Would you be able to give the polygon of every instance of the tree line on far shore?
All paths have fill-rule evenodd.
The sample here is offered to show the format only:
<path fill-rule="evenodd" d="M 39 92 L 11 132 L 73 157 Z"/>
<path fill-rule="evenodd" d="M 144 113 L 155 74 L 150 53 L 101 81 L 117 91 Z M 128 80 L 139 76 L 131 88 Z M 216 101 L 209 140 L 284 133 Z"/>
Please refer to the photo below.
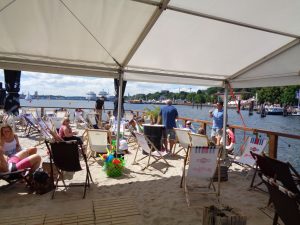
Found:
<path fill-rule="evenodd" d="M 237 92 L 241 94 L 241 100 L 247 100 L 257 95 L 258 100 L 257 103 L 260 104 L 267 102 L 271 104 L 280 104 L 297 105 L 298 101 L 296 96 L 296 92 L 300 89 L 300 85 L 293 86 L 274 87 L 254 88 L 250 88 L 236 89 L 230 90 L 228 96 L 230 100 L 234 100 L 231 93 L 237 93 Z M 200 89 L 196 92 L 191 92 L 181 91 L 177 93 L 166 91 L 157 92 L 153 93 L 145 94 L 138 94 L 131 96 L 126 96 L 125 99 L 128 100 L 154 100 L 160 100 L 161 98 L 168 99 L 179 99 L 188 101 L 196 104 L 201 103 L 216 102 L 218 99 L 220 94 L 224 92 L 224 89 L 219 87 L 211 87 L 204 90 L 200 90 Z"/>

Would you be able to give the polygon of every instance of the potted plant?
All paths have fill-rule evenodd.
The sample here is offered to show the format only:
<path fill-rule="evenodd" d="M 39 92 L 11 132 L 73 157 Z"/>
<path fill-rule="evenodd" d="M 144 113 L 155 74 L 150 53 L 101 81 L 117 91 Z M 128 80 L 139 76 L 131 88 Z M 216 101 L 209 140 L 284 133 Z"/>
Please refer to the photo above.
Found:
<path fill-rule="evenodd" d="M 152 109 L 151 109 L 147 107 L 144 109 L 145 111 L 146 116 L 150 119 L 152 125 L 153 124 L 157 123 L 157 122 L 160 111 L 160 107 L 158 106 L 152 106 Z"/>

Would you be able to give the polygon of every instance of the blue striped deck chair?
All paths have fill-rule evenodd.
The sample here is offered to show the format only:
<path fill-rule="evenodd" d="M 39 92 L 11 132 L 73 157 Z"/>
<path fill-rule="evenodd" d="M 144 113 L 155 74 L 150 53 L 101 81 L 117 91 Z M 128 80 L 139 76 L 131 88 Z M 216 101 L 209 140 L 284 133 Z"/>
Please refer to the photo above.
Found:
<path fill-rule="evenodd" d="M 236 157 L 234 162 L 241 165 L 245 165 L 253 169 L 256 163 L 255 159 L 253 157 L 250 152 L 251 151 L 255 153 L 260 155 L 265 149 L 267 145 L 268 141 L 268 140 L 264 138 L 260 138 L 253 136 L 255 137 L 248 137 L 244 145 L 243 144 L 244 149 L 241 155 Z"/>
<path fill-rule="evenodd" d="M 220 194 L 220 150 L 217 146 L 209 147 L 204 147 L 192 146 L 188 152 L 187 157 L 189 160 L 189 165 L 184 165 L 183 178 L 184 191 L 186 196 L 187 205 L 190 206 L 191 202 L 190 201 L 190 194 L 214 194 L 218 198 Z M 217 189 L 215 186 L 213 180 L 216 170 L 218 174 Z M 196 200 L 196 197 L 194 195 L 193 200 Z M 187 161 L 185 159 L 185 164 Z"/>

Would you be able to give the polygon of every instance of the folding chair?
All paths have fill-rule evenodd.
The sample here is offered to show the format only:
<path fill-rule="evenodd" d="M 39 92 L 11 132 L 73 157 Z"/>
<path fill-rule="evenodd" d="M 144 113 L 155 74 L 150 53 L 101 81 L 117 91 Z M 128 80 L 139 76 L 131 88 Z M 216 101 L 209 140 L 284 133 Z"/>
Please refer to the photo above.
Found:
<path fill-rule="evenodd" d="M 88 114 L 87 115 L 87 126 L 92 129 L 94 129 L 98 128 L 100 129 L 96 120 L 96 113 L 90 113 Z"/>
<path fill-rule="evenodd" d="M 197 146 L 208 147 L 209 141 L 207 136 L 206 135 L 198 134 L 189 133 L 189 134 L 191 141 L 191 146 Z"/>
<path fill-rule="evenodd" d="M 291 191 L 297 194 L 300 194 L 300 191 L 297 186 L 300 184 L 300 176 L 298 173 L 289 162 L 283 162 L 269 157 L 264 155 L 260 155 L 252 152 L 251 153 L 253 157 L 256 161 L 257 165 L 259 168 L 259 173 L 274 179 L 276 181 L 280 181 L 281 184 Z M 255 171 L 250 187 L 259 189 L 261 189 L 257 187 L 263 182 L 259 182 L 259 183 L 254 185 L 255 177 L 257 171 Z"/>
<path fill-rule="evenodd" d="M 22 116 L 25 120 L 26 121 L 26 125 L 24 130 L 24 134 L 28 136 L 33 133 L 35 132 L 40 133 L 39 127 L 36 119 L 33 115 L 34 114 L 28 113 L 27 114 L 23 114 Z"/>
<path fill-rule="evenodd" d="M 27 184 L 28 185 L 30 186 L 31 185 L 28 178 L 29 173 L 30 169 L 31 168 L 27 168 L 25 169 L 19 170 L 12 172 L 0 172 L 0 180 L 4 180 L 5 181 L 10 185 L 11 185 L 21 180 L 25 180 Z"/>
<path fill-rule="evenodd" d="M 86 130 L 87 146 L 87 151 L 88 159 L 92 157 L 95 159 L 97 153 L 100 154 L 107 153 L 107 148 L 110 148 L 110 144 L 112 144 L 108 142 L 109 133 L 110 132 L 106 130 L 94 129 L 88 129 Z"/>
<path fill-rule="evenodd" d="M 87 162 L 87 158 L 83 151 L 82 146 L 77 143 L 77 141 L 59 142 L 51 142 L 45 141 L 50 154 L 51 177 L 53 178 L 53 162 L 56 167 L 58 173 L 57 176 L 55 187 L 52 194 L 52 200 L 54 197 L 54 195 L 58 187 L 63 187 L 65 188 L 73 186 L 84 186 L 83 198 L 85 198 L 86 192 L 86 188 L 90 186 L 90 181 L 93 182 Z M 82 184 L 69 184 L 68 187 L 65 183 L 63 175 L 63 171 L 70 172 L 77 172 L 82 170 L 80 163 L 79 154 L 81 154 L 83 158 L 85 164 L 86 170 L 85 182 Z M 63 185 L 57 185 L 60 180 L 62 181 Z"/>
<path fill-rule="evenodd" d="M 195 193 L 204 194 L 215 194 L 217 198 L 220 194 L 220 157 L 218 157 L 220 154 L 219 148 L 215 147 L 197 147 L 193 146 L 195 147 L 191 147 L 187 154 L 187 158 L 189 158 L 189 162 L 188 169 L 186 169 L 186 165 L 184 165 L 183 178 L 184 190 L 186 197 L 187 204 L 190 206 L 189 191 L 189 185 L 194 187 L 195 189 L 199 188 L 206 191 L 193 192 Z M 217 168 L 218 174 L 218 183 L 217 190 L 213 182 L 213 178 L 216 171 Z M 211 192 L 211 186 L 213 189 Z M 201 185 L 198 184 L 201 183 Z"/>
<path fill-rule="evenodd" d="M 273 203 L 275 208 L 275 212 L 273 220 L 273 225 L 277 225 L 278 219 L 278 217 L 280 217 L 284 224 L 287 225 L 294 225 L 298 224 L 300 220 L 299 199 L 299 194 L 294 193 L 290 190 L 276 182 L 275 181 L 275 180 L 264 175 L 261 175 L 262 180 L 265 185 L 266 185 L 269 192 L 270 198 Z"/>
<path fill-rule="evenodd" d="M 68 111 L 57 111 L 56 113 L 56 117 L 62 119 L 66 117 L 68 117 Z"/>
<path fill-rule="evenodd" d="M 170 165 L 164 157 L 168 154 L 166 151 L 162 152 L 158 150 L 155 146 L 144 134 L 135 132 L 137 133 L 135 133 L 137 141 L 139 147 L 136 152 L 133 164 L 135 164 L 140 161 L 146 158 L 148 158 L 146 166 L 142 169 L 144 170 L 155 163 L 161 160 L 164 161 L 167 166 L 165 172 L 162 173 L 166 173 Z M 146 155 L 141 158 L 137 160 L 136 160 L 139 149 L 140 149 L 146 153 Z M 150 159 L 152 158 L 155 160 L 154 161 L 150 163 Z"/>
<path fill-rule="evenodd" d="M 176 153 L 174 147 L 174 154 L 176 155 L 183 150 L 186 154 L 191 145 L 191 139 L 189 135 L 190 134 L 190 130 L 186 129 L 178 128 L 173 128 L 175 132 L 179 143 L 181 147 Z"/>
<path fill-rule="evenodd" d="M 244 149 L 241 155 L 242 156 L 235 156 L 232 162 L 240 165 L 244 167 L 246 167 L 246 166 L 251 169 L 255 169 L 256 160 L 253 158 L 250 152 L 251 151 L 256 153 L 257 154 L 262 154 L 266 147 L 268 142 L 267 139 L 263 138 L 253 137 L 247 137 L 245 144 L 241 146 L 244 148 Z M 240 151 L 241 153 L 241 148 Z"/>

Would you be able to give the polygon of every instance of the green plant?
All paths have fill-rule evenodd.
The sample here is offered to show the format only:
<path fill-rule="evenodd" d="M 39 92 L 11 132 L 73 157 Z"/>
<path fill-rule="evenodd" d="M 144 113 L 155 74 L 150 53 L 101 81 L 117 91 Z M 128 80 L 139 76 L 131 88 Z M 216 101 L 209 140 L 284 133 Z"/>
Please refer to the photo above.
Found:
<path fill-rule="evenodd" d="M 147 107 L 145 108 L 144 109 L 146 116 L 149 116 L 151 120 L 152 123 L 156 123 L 157 122 L 160 111 L 160 107 L 158 106 L 150 106 L 153 108 L 151 109 Z"/>

